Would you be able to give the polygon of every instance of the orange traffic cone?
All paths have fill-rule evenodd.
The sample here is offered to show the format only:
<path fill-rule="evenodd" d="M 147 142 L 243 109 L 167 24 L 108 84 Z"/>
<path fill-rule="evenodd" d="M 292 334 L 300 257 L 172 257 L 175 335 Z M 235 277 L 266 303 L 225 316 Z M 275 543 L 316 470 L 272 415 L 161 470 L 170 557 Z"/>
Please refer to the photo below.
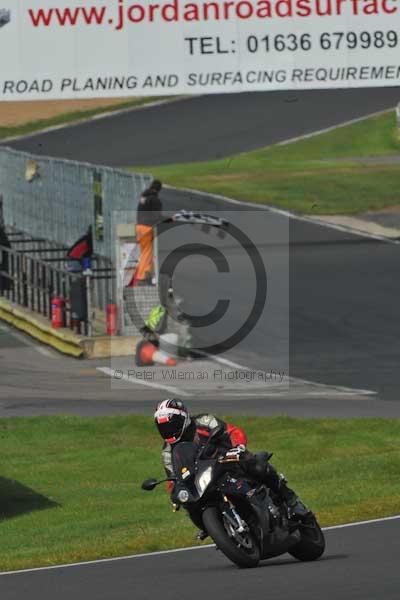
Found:
<path fill-rule="evenodd" d="M 138 366 L 151 366 L 155 363 L 163 364 L 169 366 L 176 366 L 177 363 L 176 360 L 169 356 L 164 352 L 158 350 L 158 349 L 153 343 L 147 342 L 143 340 L 137 345 L 136 352 L 135 361 Z"/>

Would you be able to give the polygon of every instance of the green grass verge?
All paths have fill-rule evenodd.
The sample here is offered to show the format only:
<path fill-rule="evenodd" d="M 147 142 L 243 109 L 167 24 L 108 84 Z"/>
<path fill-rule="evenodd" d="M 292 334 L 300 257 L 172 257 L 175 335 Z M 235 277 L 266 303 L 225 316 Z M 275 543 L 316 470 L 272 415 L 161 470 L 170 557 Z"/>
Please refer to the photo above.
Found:
<path fill-rule="evenodd" d="M 370 164 L 354 159 L 397 154 L 400 150 L 400 141 L 396 131 L 395 113 L 391 113 L 376 117 L 323 134 L 283 146 L 278 145 L 216 161 L 153 167 L 146 167 L 146 172 L 150 171 L 156 176 L 171 185 L 190 188 L 224 195 L 246 201 L 270 204 L 304 213 L 319 214 L 348 214 L 400 204 L 400 164 Z M 145 169 L 135 166 L 134 171 Z"/>
<path fill-rule="evenodd" d="M 119 104 L 107 105 L 88 110 L 76 111 L 62 114 L 48 119 L 44 119 L 26 123 L 22 125 L 13 127 L 5 127 L 0 125 L 0 140 L 11 137 L 26 135 L 54 126 L 76 122 L 90 118 L 103 113 L 116 111 L 134 107 L 138 107 L 152 102 L 165 99 L 167 97 L 145 97 L 143 98 L 136 98 L 133 100 L 123 102 Z"/>
<path fill-rule="evenodd" d="M 150 418 L 133 416 L 102 418 L 48 417 L 0 420 L 0 437 L 2 460 L 0 479 L 0 526 L 2 542 L 0 546 L 0 570 L 7 570 L 192 545 L 195 530 L 183 512 L 172 514 L 165 490 L 160 488 L 150 494 L 140 490 L 140 482 L 149 476 L 161 476 L 160 441 Z M 323 525 L 385 516 L 398 513 L 400 504 L 400 486 L 398 475 L 400 468 L 400 420 L 359 419 L 345 420 L 306 420 L 287 418 L 241 418 L 233 420 L 247 429 L 253 451 L 267 448 L 275 452 L 273 463 L 287 475 L 290 483 L 317 512 Z"/>

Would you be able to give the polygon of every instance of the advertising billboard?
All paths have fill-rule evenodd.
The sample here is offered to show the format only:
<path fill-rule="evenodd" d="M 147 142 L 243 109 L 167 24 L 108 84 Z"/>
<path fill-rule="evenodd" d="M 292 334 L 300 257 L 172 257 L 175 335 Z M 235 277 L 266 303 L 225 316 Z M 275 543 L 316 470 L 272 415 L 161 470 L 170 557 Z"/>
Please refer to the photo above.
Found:
<path fill-rule="evenodd" d="M 335 88 L 400 85 L 400 0 L 57 0 L 0 0 L 0 100 L 13 100 L 193 94 L 265 90 Z"/>

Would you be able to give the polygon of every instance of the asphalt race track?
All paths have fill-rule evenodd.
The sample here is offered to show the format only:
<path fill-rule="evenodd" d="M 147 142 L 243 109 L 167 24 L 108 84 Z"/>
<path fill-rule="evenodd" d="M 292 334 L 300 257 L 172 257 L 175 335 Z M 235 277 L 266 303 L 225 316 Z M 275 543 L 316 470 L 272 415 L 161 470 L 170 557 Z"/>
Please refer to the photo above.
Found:
<path fill-rule="evenodd" d="M 280 264 L 288 260 L 290 343 L 288 358 L 291 376 L 319 383 L 375 391 L 376 395 L 346 397 L 284 397 L 223 399 L 217 394 L 205 399 L 193 399 L 189 406 L 193 411 L 212 410 L 219 413 L 259 415 L 287 414 L 306 417 L 333 416 L 337 417 L 374 416 L 399 417 L 400 303 L 399 246 L 352 235 L 261 211 L 287 233 L 287 244 L 272 248 L 261 244 L 264 253 L 270 253 L 270 266 L 278 272 Z M 232 600 L 264 598 L 299 600 L 399 600 L 398 556 L 400 519 L 326 531 L 327 552 L 317 563 L 300 563 L 288 555 L 265 562 L 255 570 L 238 570 L 212 548 L 187 551 L 0 576 L 0 596 L 6 600 L 55 600 L 85 599 L 92 600 L 152 600 L 160 596 L 165 600 L 178 598 Z M 31 137 L 11 144 L 16 148 L 44 154 L 113 165 L 144 165 L 215 158 L 259 147 L 394 106 L 400 97 L 397 88 L 324 92 L 300 92 L 201 97 L 129 113 Z M 107 361 L 78 361 L 66 359 L 0 324 L 0 354 L 1 364 L 0 417 L 64 413 L 87 415 L 105 414 L 152 413 L 155 403 L 166 394 L 158 389 L 135 386 L 116 392 L 109 378 L 97 370 L 111 363 Z M 279 322 L 264 321 L 236 348 L 227 353 L 229 358 L 254 369 L 264 369 L 267 355 L 272 361 L 273 339 L 280 349 Z M 202 210 L 233 209 L 206 197 L 168 190 L 162 194 L 167 209 L 190 207 Z M 208 290 L 192 282 L 198 301 L 206 303 Z M 246 298 L 237 284 L 239 312 Z M 237 214 L 238 223 L 247 216 Z"/>
<path fill-rule="evenodd" d="M 399 88 L 384 88 L 283 92 L 265 92 L 203 96 L 170 103 L 163 106 L 132 111 L 116 116 L 33 136 L 6 145 L 39 154 L 114 166 L 153 165 L 214 159 L 257 148 L 318 130 L 378 111 L 391 108 L 397 105 L 400 96 Z"/>
<path fill-rule="evenodd" d="M 209 548 L 159 555 L 152 555 L 112 562 L 0 576 L 0 593 L 8 600 L 20 600 L 27 596 L 33 600 L 69 600 L 73 597 L 100 600 L 152 600 L 161 597 L 165 600 L 187 599 L 201 600 L 205 597 L 215 600 L 237 600 L 263 598 L 272 598 L 276 600 L 347 600 L 398 600 L 400 580 L 398 570 L 398 540 L 400 532 L 400 520 L 392 520 L 325 531 L 327 547 L 325 554 L 319 561 L 311 563 L 300 563 L 287 554 L 264 562 L 256 569 L 239 570 L 214 548 Z"/>
<path fill-rule="evenodd" d="M 400 374 L 397 368 L 397 357 L 400 351 L 400 307 L 394 300 L 400 293 L 399 246 L 341 232 L 294 219 L 289 222 L 290 259 L 290 375 L 306 379 L 346 386 L 377 391 L 383 399 L 397 400 L 400 383 Z M 237 349 L 233 350 L 236 359 L 247 360 L 254 368 L 263 368 L 268 338 L 258 329 L 241 344 L 239 354 Z M 167 207 L 190 206 L 206 211 L 223 205 L 219 200 L 214 204 L 213 200 L 201 196 L 175 192 L 164 192 L 164 197 L 172 199 Z M 270 216 L 274 221 L 273 229 L 279 228 L 279 218 Z M 231 211 L 232 205 L 225 205 L 225 209 Z"/>
<path fill-rule="evenodd" d="M 398 356 L 400 351 L 399 306 L 392 300 L 400 295 L 398 246 L 343 233 L 298 221 L 290 223 L 290 334 L 289 363 L 291 376 L 325 384 L 377 391 L 375 396 L 344 398 L 298 396 L 291 398 L 283 396 L 263 398 L 259 397 L 222 399 L 219 394 L 189 402 L 193 410 L 213 410 L 220 413 L 285 414 L 296 416 L 333 416 L 337 417 L 368 416 L 398 417 L 400 413 Z M 110 361 L 79 361 L 59 357 L 54 353 L 43 355 L 36 346 L 27 346 L 24 337 L 19 336 L 17 342 L 11 331 L 0 331 L 0 356 L 2 360 L 2 383 L 0 395 L 0 412 L 1 416 L 71 412 L 81 414 L 122 414 L 134 412 L 150 413 L 156 401 L 165 396 L 165 392 L 135 385 L 122 390 L 112 388 L 110 380 L 97 371 L 97 367 L 110 366 Z M 228 353 L 229 358 L 254 369 L 266 369 L 266 357 L 276 348 L 267 342 L 270 324 L 267 316 L 239 346 Z M 188 198 L 186 194 L 169 191 L 164 193 L 165 204 L 170 208 L 196 202 L 196 208 L 212 210 L 213 202 L 198 195 Z M 192 275 L 189 281 L 201 302 L 208 302 L 208 291 Z M 247 297 L 238 286 L 239 312 Z M 279 251 L 275 250 L 275 259 L 279 267 Z M 271 218 L 268 212 L 262 210 L 264 218 Z M 280 251 L 287 255 L 287 247 Z"/>
<path fill-rule="evenodd" d="M 376 396 L 338 401 L 298 396 L 295 400 L 287 398 L 246 399 L 246 413 L 251 414 L 289 414 L 299 416 L 396 416 L 400 414 L 398 393 L 400 376 L 398 368 L 400 345 L 399 304 L 393 301 L 400 294 L 399 246 L 345 233 L 260 210 L 271 231 L 280 230 L 289 246 L 275 249 L 273 259 L 278 266 L 280 261 L 288 260 L 288 314 L 290 325 L 290 346 L 287 351 L 290 375 L 322 384 L 376 391 Z M 197 137 L 190 133 L 195 126 L 198 135 L 225 144 L 222 154 L 262 145 L 391 106 L 398 100 L 397 88 L 362 90 L 342 90 L 327 92 L 302 92 L 295 95 L 279 93 L 200 97 L 129 113 L 16 141 L 15 147 L 52 154 L 70 155 L 85 160 L 113 164 L 146 163 L 151 146 L 152 163 L 213 156 L 215 145 L 208 143 L 208 153 L 203 154 Z M 15 350 L 12 335 L 3 335 L 0 339 L 0 351 L 4 365 L 0 409 L 2 415 L 47 413 L 69 411 L 85 414 L 109 414 L 113 412 L 150 412 L 149 400 L 154 401 L 163 394 L 157 390 L 133 386 L 132 390 L 112 391 L 110 382 L 95 369 L 110 362 L 55 360 L 40 355 L 31 348 Z M 229 353 L 229 358 L 251 368 L 266 369 L 266 348 L 274 349 L 267 325 L 261 321 L 251 335 Z M 231 211 L 234 207 L 208 197 L 163 189 L 162 196 L 165 208 L 172 210 L 188 207 L 208 211 L 216 210 Z M 244 412 L 240 401 L 221 400 L 217 395 L 200 402 L 201 407 L 225 412 Z M 193 288 L 200 303 L 207 302 L 207 291 L 192 277 Z M 62 389 L 60 383 L 68 380 L 73 371 L 78 382 Z M 177 128 L 173 141 L 167 132 L 172 123 Z M 152 136 L 164 124 L 156 144 Z M 280 338 L 277 325 L 272 339 Z M 270 263 L 269 249 L 261 243 Z M 22 359 L 22 353 L 36 356 L 28 359 Z M 242 286 L 235 286 L 240 297 Z M 135 138 L 130 135 L 130 128 L 135 131 Z M 247 130 L 251 140 L 242 135 Z"/>
<path fill-rule="evenodd" d="M 141 414 L 152 414 L 157 403 L 167 395 L 165 391 L 137 386 L 116 390 L 112 387 L 110 378 L 101 374 L 96 367 L 109 366 L 110 362 L 78 361 L 61 357 L 39 345 L 32 345 L 23 335 L 16 340 L 14 332 L 0 331 L 0 357 L 2 365 L 2 382 L 0 394 L 0 417 L 36 416 L 40 415 L 73 414 L 83 416 Z M 338 418 L 365 417 L 399 417 L 399 401 L 382 400 L 378 396 L 338 398 L 334 397 L 303 397 L 299 395 L 294 398 L 278 397 L 221 398 L 219 393 L 205 398 L 191 398 L 187 404 L 194 413 L 212 411 L 218 414 L 258 415 L 265 416 L 286 414 L 295 417 L 317 418 L 330 416 Z M 41 355 L 42 350 L 49 352 L 49 356 Z"/>

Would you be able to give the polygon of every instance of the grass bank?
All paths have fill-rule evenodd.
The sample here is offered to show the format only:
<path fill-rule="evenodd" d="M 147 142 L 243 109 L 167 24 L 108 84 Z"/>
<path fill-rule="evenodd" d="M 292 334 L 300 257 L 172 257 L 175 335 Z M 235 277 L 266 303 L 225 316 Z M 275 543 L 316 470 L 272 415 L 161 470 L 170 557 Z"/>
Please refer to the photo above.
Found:
<path fill-rule="evenodd" d="M 49 118 L 30 121 L 20 125 L 14 126 L 0 126 L 0 140 L 12 137 L 26 135 L 51 127 L 85 120 L 103 113 L 112 112 L 140 106 L 153 102 L 165 99 L 164 97 L 144 97 L 134 99 L 116 104 L 104 105 L 91 109 L 68 112 Z"/>
<path fill-rule="evenodd" d="M 161 476 L 160 442 L 150 417 L 131 416 L 99 418 L 57 417 L 9 419 L 0 420 L 0 438 L 2 461 L 0 476 L 0 571 L 156 550 L 193 544 L 195 530 L 182 511 L 173 515 L 164 489 L 159 488 L 151 494 L 141 491 L 140 482 L 148 476 Z M 390 515 L 400 512 L 400 484 L 398 478 L 400 467 L 400 420 L 361 419 L 343 420 L 304 420 L 280 417 L 276 418 L 234 418 L 235 422 L 245 427 L 249 435 L 252 450 L 270 449 L 275 452 L 273 463 L 287 475 L 290 482 L 306 501 L 318 512 L 321 522 L 325 525 Z"/>
<path fill-rule="evenodd" d="M 277 145 L 215 161 L 142 168 L 137 166 L 133 169 L 150 171 L 165 182 L 178 187 L 186 187 L 223 195 L 246 201 L 269 204 L 303 213 L 318 214 L 350 214 L 400 204 L 399 182 L 400 178 L 400 162 L 394 164 L 371 160 L 371 158 L 400 154 L 400 140 L 397 134 L 395 112 L 380 116 L 371 118 L 355 124 L 339 128 L 333 131 L 283 146 Z"/>

